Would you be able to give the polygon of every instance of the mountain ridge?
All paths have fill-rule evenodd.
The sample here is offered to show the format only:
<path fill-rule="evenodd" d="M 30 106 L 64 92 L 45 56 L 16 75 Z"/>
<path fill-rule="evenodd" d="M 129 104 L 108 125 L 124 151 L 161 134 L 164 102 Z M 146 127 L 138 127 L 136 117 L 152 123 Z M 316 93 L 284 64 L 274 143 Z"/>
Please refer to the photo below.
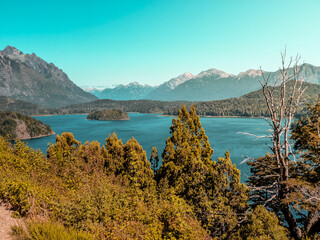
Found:
<path fill-rule="evenodd" d="M 236 74 L 232 74 L 213 68 L 203 71 L 196 75 L 187 72 L 169 80 L 157 86 L 155 86 L 153 90 L 148 89 L 144 93 L 139 95 L 134 93 L 135 98 L 131 96 L 132 92 L 128 91 L 121 96 L 117 95 L 116 90 L 121 86 L 126 89 L 128 85 L 118 85 L 118 87 L 108 89 L 109 94 L 99 97 L 103 99 L 126 100 L 136 100 L 143 99 L 169 101 L 208 101 L 221 100 L 230 98 L 239 97 L 243 95 L 260 89 L 261 85 L 259 81 L 262 80 L 262 72 L 266 77 L 270 75 L 270 84 L 274 84 L 277 85 L 277 79 L 281 78 L 281 73 L 279 69 L 273 72 L 253 69 L 249 69 L 243 72 Z M 315 66 L 307 63 L 305 63 L 300 66 L 299 76 L 309 83 L 320 84 L 320 67 Z"/>
<path fill-rule="evenodd" d="M 25 54 L 16 48 L 14 47 L 8 46 L 2 51 L 0 51 L 0 95 L 6 96 L 12 98 L 37 104 L 47 108 L 52 108 L 64 106 L 72 104 L 96 100 L 98 98 L 86 92 L 73 83 L 66 74 L 52 63 L 48 63 L 33 53 L 34 54 Z"/>

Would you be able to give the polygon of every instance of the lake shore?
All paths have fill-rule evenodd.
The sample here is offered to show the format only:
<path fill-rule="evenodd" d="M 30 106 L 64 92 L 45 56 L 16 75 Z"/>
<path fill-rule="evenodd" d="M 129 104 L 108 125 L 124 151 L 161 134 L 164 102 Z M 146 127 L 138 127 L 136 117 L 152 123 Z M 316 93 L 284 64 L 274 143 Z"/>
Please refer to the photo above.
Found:
<path fill-rule="evenodd" d="M 202 118 L 241 118 L 258 119 L 262 119 L 267 117 L 259 116 L 261 117 L 247 116 L 216 116 L 198 115 Z M 45 114 L 29 115 L 32 117 L 36 117 L 51 116 L 55 116 L 72 115 L 87 115 L 90 113 L 75 113 L 71 114 Z M 149 114 L 158 114 L 165 117 L 177 117 L 177 115 L 170 115 L 158 113 L 147 113 L 133 112 L 129 112 L 127 113 L 132 113 Z"/>

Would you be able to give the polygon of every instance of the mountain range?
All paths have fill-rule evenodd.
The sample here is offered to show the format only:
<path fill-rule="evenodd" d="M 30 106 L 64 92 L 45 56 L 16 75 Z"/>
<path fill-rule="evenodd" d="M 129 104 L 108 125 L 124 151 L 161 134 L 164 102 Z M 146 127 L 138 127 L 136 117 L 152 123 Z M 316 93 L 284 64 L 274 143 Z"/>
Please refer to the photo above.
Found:
<path fill-rule="evenodd" d="M 177 77 L 171 79 L 158 86 L 142 85 L 136 82 L 125 85 L 121 84 L 114 88 L 107 88 L 101 91 L 94 88 L 90 88 L 85 91 L 72 82 L 66 74 L 52 63 L 48 63 L 33 53 L 31 54 L 25 54 L 12 46 L 8 46 L 2 51 L 0 51 L 0 96 L 8 97 L 11 99 L 23 101 L 38 105 L 43 108 L 58 108 L 70 105 L 94 101 L 99 98 L 103 99 L 122 100 L 139 100 L 143 99 L 148 100 L 175 101 L 191 101 L 195 102 L 220 100 L 238 97 L 261 88 L 259 81 L 263 78 L 261 71 L 252 69 L 239 73 L 238 75 L 230 74 L 214 68 L 201 72 L 196 75 L 186 72 Z M 307 83 L 320 84 L 320 68 L 306 63 L 301 65 L 299 74 Z M 270 83 L 276 85 L 278 80 L 281 76 L 280 70 L 273 72 L 264 72 L 265 76 L 270 76 Z M 36 112 L 40 112 L 43 110 L 38 108 Z M 22 104 L 16 101 L 17 106 Z"/>
<path fill-rule="evenodd" d="M 0 51 L 0 95 L 12 98 L 13 99 L 30 102 L 47 108 L 53 108 L 60 107 L 72 104 L 88 102 L 98 99 L 96 96 L 86 92 L 73 83 L 66 74 L 52 63 L 48 63 L 33 53 L 31 54 L 25 54 L 14 47 L 8 46 L 2 51 Z"/>
<path fill-rule="evenodd" d="M 112 89 L 108 88 L 98 94 L 92 93 L 102 99 L 126 100 L 147 99 L 152 100 L 175 101 L 208 101 L 219 100 L 238 97 L 253 91 L 259 90 L 261 87 L 259 80 L 262 80 L 262 71 L 250 69 L 237 75 L 230 74 L 214 68 L 201 72 L 195 76 L 190 73 L 185 73 L 158 86 L 154 87 L 140 85 L 136 82 L 128 85 L 120 85 Z M 319 84 L 320 82 L 320 68 L 306 63 L 301 65 L 299 73 L 300 77 L 304 79 L 305 82 Z M 281 76 L 280 70 L 273 72 L 263 72 L 266 77 L 270 75 L 269 82 L 277 87 L 277 81 Z"/>

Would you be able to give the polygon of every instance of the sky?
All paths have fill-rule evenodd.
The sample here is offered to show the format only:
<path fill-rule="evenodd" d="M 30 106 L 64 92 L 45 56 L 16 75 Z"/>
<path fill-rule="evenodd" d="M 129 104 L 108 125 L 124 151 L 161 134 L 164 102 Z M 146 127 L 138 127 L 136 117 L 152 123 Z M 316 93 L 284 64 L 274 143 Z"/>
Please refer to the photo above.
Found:
<path fill-rule="evenodd" d="M 196 74 L 207 69 L 214 68 L 234 74 L 251 69 L 277 70 L 281 63 L 280 54 L 286 47 L 288 56 L 301 55 L 301 62 L 320 66 L 320 33 L 319 29 L 320 17 L 320 0 L 280 0 L 124 0 L 86 1 L 62 0 L 32 1 L 0 0 L 1 17 L 0 30 L 0 49 L 4 49 L 7 45 L 13 46 L 25 53 L 34 53 L 48 62 L 53 63 L 67 73 L 71 80 L 80 86 L 101 86 L 110 87 L 135 81 L 141 84 L 158 85 L 185 72 Z"/>

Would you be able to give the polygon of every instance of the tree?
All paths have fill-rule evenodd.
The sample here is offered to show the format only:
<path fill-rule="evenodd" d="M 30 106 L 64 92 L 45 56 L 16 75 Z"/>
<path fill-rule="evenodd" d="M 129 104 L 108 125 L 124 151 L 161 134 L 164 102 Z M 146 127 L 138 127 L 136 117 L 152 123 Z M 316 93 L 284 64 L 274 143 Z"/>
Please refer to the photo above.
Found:
<path fill-rule="evenodd" d="M 124 160 L 122 174 L 129 179 L 131 184 L 136 187 L 142 190 L 152 189 L 153 191 L 155 185 L 154 176 L 151 166 L 147 158 L 146 153 L 143 149 L 141 145 L 133 138 L 128 140 L 124 147 Z"/>
<path fill-rule="evenodd" d="M 294 61 L 291 59 L 288 65 L 285 65 L 286 53 L 282 54 L 282 66 L 280 70 L 280 77 L 275 83 L 280 85 L 280 90 L 276 92 L 274 87 L 270 85 L 269 81 L 270 75 L 268 76 L 261 70 L 263 80 L 261 83 L 270 118 L 267 120 L 271 128 L 271 133 L 270 137 L 272 144 L 270 147 L 272 153 L 249 162 L 249 164 L 252 168 L 253 175 L 249 177 L 248 184 L 252 191 L 251 200 L 254 206 L 261 204 L 275 212 L 278 217 L 288 228 L 292 237 L 296 239 L 302 239 L 304 234 L 309 237 L 312 233 L 307 226 L 311 223 L 312 219 L 308 217 L 301 219 L 300 217 L 306 209 L 302 209 L 293 198 L 297 189 L 292 187 L 298 182 L 296 175 L 298 165 L 293 161 L 296 156 L 293 154 L 289 140 L 289 133 L 291 124 L 294 116 L 299 106 L 300 100 L 306 88 L 303 85 L 303 81 L 299 77 L 299 56 Z"/>
<path fill-rule="evenodd" d="M 161 189 L 169 189 L 184 200 L 193 207 L 196 216 L 203 226 L 210 234 L 213 237 L 227 238 L 228 235 L 237 228 L 239 221 L 242 219 L 247 208 L 248 189 L 245 185 L 240 183 L 240 171 L 231 162 L 228 151 L 225 158 L 221 158 L 216 162 L 211 159 L 213 152 L 204 130 L 201 126 L 200 119 L 196 112 L 195 108 L 193 105 L 189 113 L 184 105 L 178 114 L 177 119 L 173 119 L 170 129 L 171 136 L 167 139 L 165 148 L 162 154 L 162 164 L 156 175 L 156 178 Z"/>
<path fill-rule="evenodd" d="M 259 239 L 264 240 L 270 240 L 274 239 L 281 240 L 288 240 L 288 233 L 287 229 L 280 225 L 279 221 L 277 217 L 274 213 L 270 212 L 260 205 L 259 205 L 248 214 L 248 218 L 246 224 L 242 225 L 238 233 L 238 237 L 234 236 L 235 239 L 240 239 L 255 240 Z"/>
<path fill-rule="evenodd" d="M 155 175 L 156 173 L 157 169 L 158 171 L 159 166 L 159 162 L 160 162 L 157 149 L 156 147 L 152 147 L 152 150 L 150 158 L 151 168 L 153 171 Z"/>
<path fill-rule="evenodd" d="M 320 98 L 314 106 L 309 105 L 308 108 L 310 112 L 309 116 L 305 116 L 294 122 L 292 126 L 292 134 L 291 138 L 295 140 L 294 148 L 297 152 L 301 156 L 295 164 L 295 167 L 291 181 L 289 181 L 290 187 L 296 191 L 290 195 L 292 201 L 307 211 L 307 214 L 302 214 L 302 220 L 306 221 L 305 230 L 309 235 L 312 235 L 320 232 Z"/>

